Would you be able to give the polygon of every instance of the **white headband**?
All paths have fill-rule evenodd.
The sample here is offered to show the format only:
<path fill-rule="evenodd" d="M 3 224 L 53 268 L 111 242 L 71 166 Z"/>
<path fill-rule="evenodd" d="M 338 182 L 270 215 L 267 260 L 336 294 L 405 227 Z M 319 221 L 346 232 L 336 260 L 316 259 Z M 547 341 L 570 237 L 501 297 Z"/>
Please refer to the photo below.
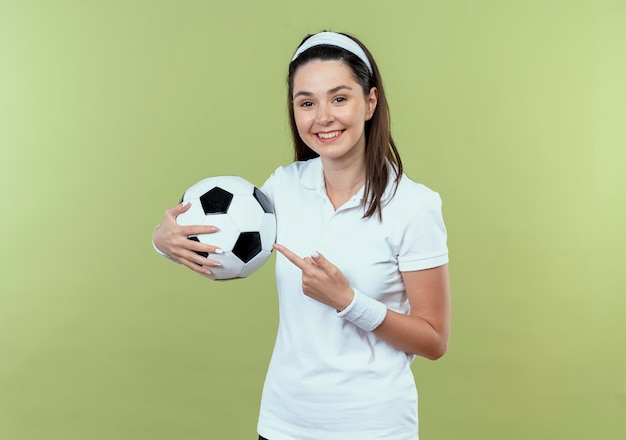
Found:
<path fill-rule="evenodd" d="M 291 61 L 293 62 L 301 53 L 313 47 L 321 45 L 329 45 L 338 47 L 350 52 L 357 56 L 365 63 L 369 71 L 373 76 L 373 69 L 363 49 L 352 39 L 344 35 L 333 32 L 320 32 L 307 39 L 296 51 Z"/>

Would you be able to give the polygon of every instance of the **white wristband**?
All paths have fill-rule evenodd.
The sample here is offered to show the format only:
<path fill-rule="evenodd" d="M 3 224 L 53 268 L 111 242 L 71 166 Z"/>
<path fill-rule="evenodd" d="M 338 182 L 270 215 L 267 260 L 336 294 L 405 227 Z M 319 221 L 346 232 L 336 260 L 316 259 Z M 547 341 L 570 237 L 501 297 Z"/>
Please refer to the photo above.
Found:
<path fill-rule="evenodd" d="M 337 313 L 337 316 L 342 318 L 352 323 L 363 330 L 368 331 L 372 331 L 378 327 L 386 317 L 387 311 L 386 305 L 370 297 L 363 294 L 354 288 L 354 297 L 351 303 L 342 311 Z"/>

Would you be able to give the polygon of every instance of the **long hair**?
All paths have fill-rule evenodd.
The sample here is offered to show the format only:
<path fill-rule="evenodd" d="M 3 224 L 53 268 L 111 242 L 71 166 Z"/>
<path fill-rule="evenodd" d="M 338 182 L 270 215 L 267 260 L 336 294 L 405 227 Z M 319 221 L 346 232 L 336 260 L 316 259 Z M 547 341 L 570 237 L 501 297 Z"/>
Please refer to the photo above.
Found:
<path fill-rule="evenodd" d="M 367 56 L 372 68 L 371 74 L 365 63 L 356 55 L 339 47 L 328 45 L 319 45 L 306 50 L 290 63 L 287 77 L 288 87 L 288 93 L 287 97 L 291 131 L 294 144 L 294 157 L 296 161 L 302 161 L 314 158 L 319 155 L 305 144 L 298 132 L 295 119 L 292 99 L 294 76 L 298 68 L 313 59 L 328 60 L 340 60 L 350 67 L 354 77 L 361 87 L 365 96 L 369 95 L 371 88 L 376 87 L 378 94 L 378 100 L 376 108 L 370 120 L 365 122 L 365 136 L 366 140 L 365 151 L 366 175 L 364 190 L 364 197 L 362 203 L 365 211 L 364 218 L 372 217 L 375 213 L 382 219 L 382 199 L 389 180 L 390 168 L 394 175 L 394 195 L 403 172 L 402 162 L 391 133 L 390 112 L 379 70 L 369 50 L 356 38 L 347 34 L 343 34 L 359 44 Z M 309 35 L 302 40 L 301 44 L 313 35 Z"/>

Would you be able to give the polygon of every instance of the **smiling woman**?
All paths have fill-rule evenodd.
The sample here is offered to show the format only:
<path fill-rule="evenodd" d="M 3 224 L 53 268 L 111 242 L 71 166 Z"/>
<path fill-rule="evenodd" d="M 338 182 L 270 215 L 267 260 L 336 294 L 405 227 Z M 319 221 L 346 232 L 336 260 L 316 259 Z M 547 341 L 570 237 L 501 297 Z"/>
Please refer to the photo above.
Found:
<path fill-rule="evenodd" d="M 402 163 L 391 134 L 388 108 L 380 74 L 372 55 L 357 39 L 344 34 L 324 32 L 304 38 L 288 68 L 288 100 L 295 155 L 295 163 L 277 168 L 261 188 L 272 203 L 277 220 L 276 277 L 279 300 L 280 324 L 263 391 L 258 427 L 259 439 L 341 440 L 391 438 L 398 440 L 418 439 L 417 393 L 410 365 L 416 355 L 435 360 L 446 352 L 449 338 L 450 318 L 447 235 L 441 212 L 441 201 L 437 193 L 405 176 Z M 207 274 L 214 261 L 214 246 L 188 240 L 187 236 L 216 233 L 210 226 L 178 226 L 175 218 L 190 207 L 178 205 L 168 210 L 152 238 L 159 251 L 196 272 Z"/>
<path fill-rule="evenodd" d="M 377 89 L 373 86 L 365 95 L 348 66 L 342 62 L 332 60 L 326 61 L 314 60 L 301 67 L 294 76 L 294 94 L 293 99 L 294 117 L 298 133 L 308 147 L 321 157 L 323 162 L 329 165 L 334 162 L 361 161 L 364 156 L 365 142 L 365 122 L 370 120 L 377 104 Z M 354 176 L 362 184 L 364 176 Z M 354 187 L 347 190 L 352 191 Z"/>

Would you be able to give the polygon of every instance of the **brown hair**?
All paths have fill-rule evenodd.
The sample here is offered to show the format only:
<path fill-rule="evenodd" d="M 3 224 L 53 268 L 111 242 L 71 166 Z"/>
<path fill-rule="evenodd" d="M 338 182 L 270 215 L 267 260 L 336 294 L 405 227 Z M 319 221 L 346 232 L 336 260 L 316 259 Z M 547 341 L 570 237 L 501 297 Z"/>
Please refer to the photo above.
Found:
<path fill-rule="evenodd" d="M 368 218 L 376 213 L 382 221 L 382 198 L 389 179 L 389 163 L 395 175 L 394 180 L 394 194 L 402 175 L 403 169 L 401 160 L 391 134 L 390 113 L 379 70 L 369 50 L 356 38 L 347 34 L 343 34 L 359 44 L 367 56 L 372 68 L 371 74 L 365 63 L 356 55 L 344 49 L 329 45 L 320 45 L 309 48 L 303 52 L 289 64 L 288 77 L 288 105 L 291 130 L 294 143 L 295 161 L 301 161 L 314 158 L 319 155 L 308 147 L 301 138 L 296 126 L 292 101 L 294 75 L 298 68 L 313 59 L 330 60 L 340 60 L 350 67 L 355 79 L 361 85 L 364 95 L 368 95 L 372 87 L 376 87 L 378 94 L 378 103 L 373 115 L 365 124 L 365 131 L 366 143 L 365 149 L 366 179 L 364 190 L 363 206 L 365 210 L 364 218 Z M 307 35 L 299 45 L 303 43 L 313 35 Z"/>

